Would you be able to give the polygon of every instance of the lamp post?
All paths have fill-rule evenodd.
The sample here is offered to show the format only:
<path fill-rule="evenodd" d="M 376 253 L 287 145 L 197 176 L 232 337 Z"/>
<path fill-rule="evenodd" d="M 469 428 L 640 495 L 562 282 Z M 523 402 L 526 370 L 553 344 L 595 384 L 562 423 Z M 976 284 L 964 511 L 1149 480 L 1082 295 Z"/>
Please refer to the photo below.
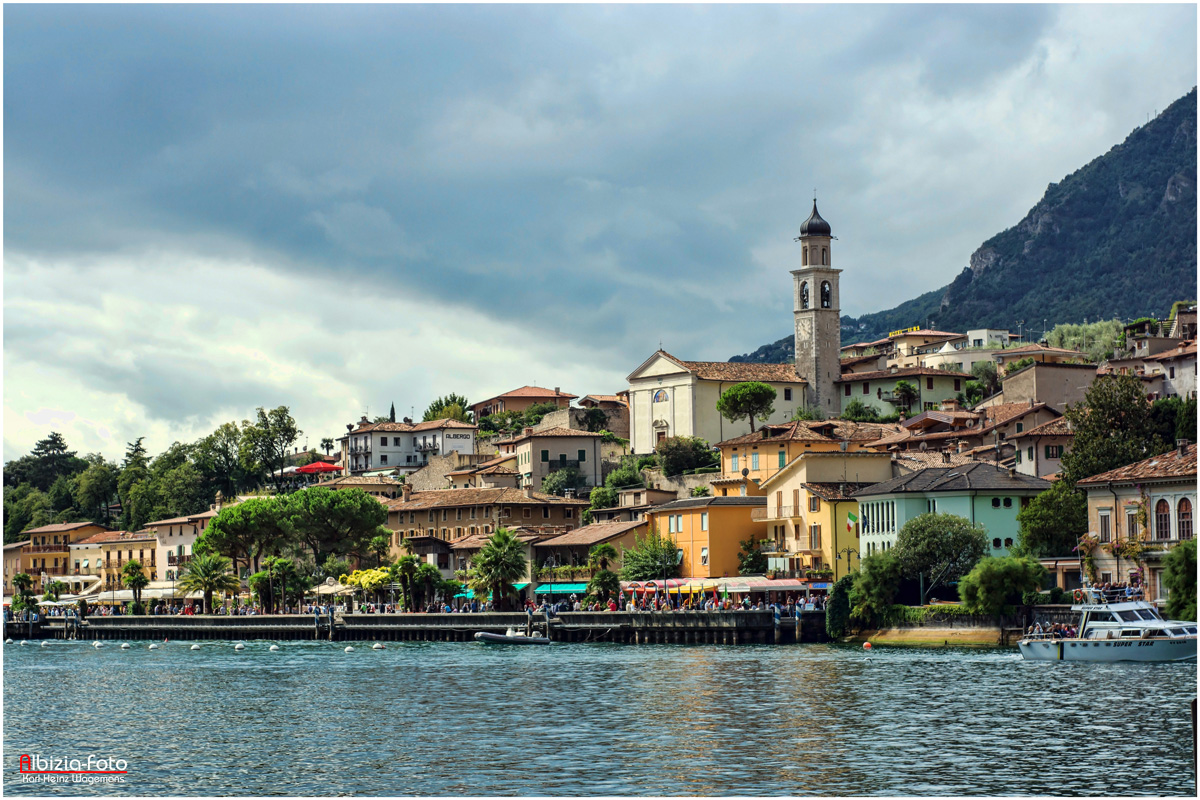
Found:
<path fill-rule="evenodd" d="M 850 562 L 851 556 L 859 554 L 857 550 L 851 547 L 845 547 L 838 551 L 835 557 L 837 561 L 842 560 L 842 555 L 845 554 L 847 562 L 847 574 L 849 574 Z M 835 566 L 835 582 L 837 578 L 836 569 Z"/>

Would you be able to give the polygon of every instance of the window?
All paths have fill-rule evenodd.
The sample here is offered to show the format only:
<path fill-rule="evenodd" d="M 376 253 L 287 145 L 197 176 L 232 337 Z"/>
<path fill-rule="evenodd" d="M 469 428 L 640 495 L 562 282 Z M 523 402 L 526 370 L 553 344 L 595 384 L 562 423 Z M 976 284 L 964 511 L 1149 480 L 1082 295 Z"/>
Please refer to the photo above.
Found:
<path fill-rule="evenodd" d="M 1022 453 L 1019 449 L 1015 453 L 1015 464 L 1022 464 Z"/>
<path fill-rule="evenodd" d="M 380 463 L 382 464 L 386 464 L 388 463 L 387 459 L 387 455 L 381 455 L 380 458 Z"/>
<path fill-rule="evenodd" d="M 530 519 L 532 517 L 531 508 L 527 507 L 522 507 L 522 518 L 526 519 Z"/>
<path fill-rule="evenodd" d="M 755 470 L 759 470 L 759 453 L 754 451 L 751 455 L 751 469 Z"/>
<path fill-rule="evenodd" d="M 1023 426 L 1023 422 L 1017 422 L 1016 425 L 1016 432 L 1019 433 L 1023 432 L 1024 427 Z"/>
<path fill-rule="evenodd" d="M 1000 508 L 1000 498 L 994 496 L 991 500 L 991 504 L 993 508 Z"/>
<path fill-rule="evenodd" d="M 1191 539 L 1193 535 L 1192 526 L 1192 505 L 1190 499 L 1185 497 L 1179 500 L 1177 513 L 1178 537 L 1180 540 Z"/>
<path fill-rule="evenodd" d="M 396 447 L 400 447 L 401 445 L 401 437 L 393 437 L 393 446 Z"/>
<path fill-rule="evenodd" d="M 586 461 L 586 451 L 581 449 L 582 450 L 578 450 L 578 461 L 582 463 Z"/>
<path fill-rule="evenodd" d="M 1108 511 L 1100 511 L 1099 520 L 1099 541 L 1103 543 L 1108 543 L 1111 539 L 1111 532 L 1110 515 Z"/>
<path fill-rule="evenodd" d="M 999 549 L 1001 546 L 1001 541 L 999 537 L 992 539 L 992 547 L 995 549 Z"/>
<path fill-rule="evenodd" d="M 1126 518 L 1126 538 L 1137 538 L 1138 534 L 1138 521 L 1136 511 L 1127 511 Z"/>
<path fill-rule="evenodd" d="M 1045 445 L 1045 457 L 1048 459 L 1060 459 L 1062 456 L 1062 445 Z"/>
<path fill-rule="evenodd" d="M 792 401 L 792 388 L 784 388 L 784 401 Z"/>
<path fill-rule="evenodd" d="M 387 437 L 381 437 L 380 443 L 382 447 L 387 445 Z"/>
<path fill-rule="evenodd" d="M 1156 503 L 1155 510 L 1155 539 L 1170 539 L 1170 505 L 1165 499 L 1161 499 Z"/>
<path fill-rule="evenodd" d="M 447 521 L 448 519 L 448 509 L 443 509 L 441 515 L 441 520 L 443 521 Z"/>
<path fill-rule="evenodd" d="M 708 547 L 701 547 L 701 565 L 706 566 L 708 565 L 708 561 L 709 555 Z"/>
<path fill-rule="evenodd" d="M 1011 508 L 1013 504 L 1011 497 L 1004 497 L 1003 500 L 1003 508 Z"/>
<path fill-rule="evenodd" d="M 737 472 L 739 468 L 739 457 L 737 453 L 733 453 L 731 457 L 731 471 Z"/>
<path fill-rule="evenodd" d="M 851 396 L 851 392 L 852 388 L 851 384 L 847 383 L 844 387 L 844 396 L 849 397 Z"/>
<path fill-rule="evenodd" d="M 428 513 L 428 521 L 435 521 L 435 511 L 431 509 Z"/>
<path fill-rule="evenodd" d="M 563 519 L 573 519 L 573 508 L 567 507 L 563 509 Z"/>
<path fill-rule="evenodd" d="M 862 393 L 864 395 L 869 395 L 869 381 L 863 382 Z"/>
<path fill-rule="evenodd" d="M 701 512 L 700 527 L 701 531 L 708 531 L 708 512 Z"/>
<path fill-rule="evenodd" d="M 549 462 L 549 451 L 544 449 L 540 451 L 540 457 L 542 462 Z"/>
<path fill-rule="evenodd" d="M 1102 572 L 1100 575 L 1100 583 L 1112 583 L 1112 573 L 1108 572 Z"/>
<path fill-rule="evenodd" d="M 669 398 L 666 390 L 660 389 L 655 391 L 652 397 L 652 402 L 654 403 L 667 402 Z"/>
<path fill-rule="evenodd" d="M 1175 376 L 1175 368 L 1176 367 L 1172 366 L 1169 369 L 1169 378 L 1174 380 Z"/>
<path fill-rule="evenodd" d="M 810 549 L 816 550 L 821 548 L 821 525 L 815 524 L 810 526 Z"/>
<path fill-rule="evenodd" d="M 778 466 L 781 470 L 785 466 L 786 462 L 786 456 L 785 451 L 781 450 L 778 453 Z"/>
<path fill-rule="evenodd" d="M 953 388 L 955 392 L 961 391 L 961 379 L 955 378 L 953 384 Z"/>
<path fill-rule="evenodd" d="M 821 505 L 821 498 L 815 495 L 811 495 L 809 499 L 809 508 L 810 512 L 816 512 L 820 511 Z"/>
<path fill-rule="evenodd" d="M 1013 545 L 1013 539 L 1010 537 L 1006 537 L 1004 541 L 1004 546 L 1007 548 L 1011 548 Z"/>
<path fill-rule="evenodd" d="M 934 386 L 933 385 L 933 377 L 926 377 L 926 390 L 933 390 Z"/>
<path fill-rule="evenodd" d="M 1028 459 L 1032 462 L 1034 459 L 1034 447 L 1030 445 L 1027 449 L 1027 453 Z"/>

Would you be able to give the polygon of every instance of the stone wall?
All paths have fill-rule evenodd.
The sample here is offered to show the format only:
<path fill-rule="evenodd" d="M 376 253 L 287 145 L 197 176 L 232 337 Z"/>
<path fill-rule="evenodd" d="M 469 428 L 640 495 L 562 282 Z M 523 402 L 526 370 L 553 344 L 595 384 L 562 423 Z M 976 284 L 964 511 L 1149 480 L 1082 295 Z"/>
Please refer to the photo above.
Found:
<path fill-rule="evenodd" d="M 430 457 L 426 465 L 406 477 L 405 482 L 415 491 L 424 491 L 448 488 L 448 481 L 445 476 L 448 472 L 469 467 L 487 460 L 492 456 L 485 454 L 465 454 L 452 451 L 445 454 Z"/>
<path fill-rule="evenodd" d="M 659 489 L 676 492 L 678 499 L 687 499 L 692 497 L 692 489 L 701 486 L 709 488 L 709 495 L 713 494 L 710 483 L 714 477 L 718 477 L 720 473 L 685 475 L 670 477 L 663 476 L 659 469 L 646 469 L 641 472 L 649 488 Z"/>
<path fill-rule="evenodd" d="M 584 420 L 587 409 L 575 408 L 566 408 L 545 415 L 540 423 L 534 427 L 535 432 L 557 427 L 562 427 L 575 430 L 587 430 Z M 607 417 L 606 429 L 621 438 L 628 439 L 630 435 L 629 412 L 627 408 L 603 410 Z"/>

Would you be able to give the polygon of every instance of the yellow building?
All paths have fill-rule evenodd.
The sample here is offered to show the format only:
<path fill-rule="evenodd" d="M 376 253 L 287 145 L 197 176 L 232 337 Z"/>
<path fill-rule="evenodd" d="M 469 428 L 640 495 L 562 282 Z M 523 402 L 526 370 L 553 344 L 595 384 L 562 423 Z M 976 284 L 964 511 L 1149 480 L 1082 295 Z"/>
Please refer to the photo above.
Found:
<path fill-rule="evenodd" d="M 8 597 L 14 596 L 15 591 L 11 578 L 22 571 L 22 548 L 30 543 L 29 539 L 20 542 L 4 545 L 3 552 L 3 596 Z"/>
<path fill-rule="evenodd" d="M 102 580 L 103 591 L 119 591 L 125 588 L 122 578 L 124 566 L 131 560 L 137 560 L 142 566 L 142 572 L 150 581 L 156 578 L 157 559 L 156 555 L 158 540 L 149 530 L 133 533 L 121 531 L 108 531 L 99 533 L 78 542 L 79 546 L 99 545 L 100 557 L 89 570 L 90 574 L 99 575 Z"/>
<path fill-rule="evenodd" d="M 766 524 L 753 513 L 762 511 L 767 499 L 763 497 L 719 496 L 690 498 L 654 507 L 646 513 L 650 529 L 673 539 L 681 551 L 680 578 L 717 578 L 738 576 L 740 542 L 746 540 L 760 541 L 766 537 Z"/>
<path fill-rule="evenodd" d="M 754 516 L 767 526 L 766 537 L 773 542 L 769 562 L 779 576 L 804 578 L 811 571 L 821 572 L 832 571 L 830 578 L 834 581 L 858 566 L 859 548 L 858 502 L 851 496 L 858 490 L 892 478 L 891 454 L 860 450 L 851 452 L 804 452 L 761 483 L 760 487 L 765 493 L 767 502 L 764 508 L 756 509 Z"/>
<path fill-rule="evenodd" d="M 795 421 L 777 425 L 768 425 L 753 433 L 720 442 L 722 474 L 711 481 L 716 496 L 765 496 L 762 483 L 778 473 L 794 460 L 806 453 L 822 453 L 859 452 L 871 447 L 882 439 L 900 432 L 901 428 L 896 424 L 864 423 L 836 419 L 825 421 Z"/>
<path fill-rule="evenodd" d="M 101 532 L 111 531 L 106 526 L 91 522 L 76 522 L 47 525 L 25 531 L 30 541 L 22 548 L 21 567 L 20 571 L 28 574 L 34 579 L 33 590 L 39 594 L 43 592 L 45 585 L 55 580 L 61 580 L 72 573 L 69 566 L 70 554 L 70 545 Z"/>

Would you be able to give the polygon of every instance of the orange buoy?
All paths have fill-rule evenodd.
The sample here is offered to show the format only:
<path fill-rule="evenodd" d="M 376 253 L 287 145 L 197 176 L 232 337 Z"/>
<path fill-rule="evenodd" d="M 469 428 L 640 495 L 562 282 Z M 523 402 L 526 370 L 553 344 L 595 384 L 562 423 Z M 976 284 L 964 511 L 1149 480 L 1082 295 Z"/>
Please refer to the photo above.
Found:
<path fill-rule="evenodd" d="M 872 645 L 869 641 L 868 642 L 864 642 L 863 646 L 864 650 L 868 650 L 868 651 L 872 649 Z"/>

